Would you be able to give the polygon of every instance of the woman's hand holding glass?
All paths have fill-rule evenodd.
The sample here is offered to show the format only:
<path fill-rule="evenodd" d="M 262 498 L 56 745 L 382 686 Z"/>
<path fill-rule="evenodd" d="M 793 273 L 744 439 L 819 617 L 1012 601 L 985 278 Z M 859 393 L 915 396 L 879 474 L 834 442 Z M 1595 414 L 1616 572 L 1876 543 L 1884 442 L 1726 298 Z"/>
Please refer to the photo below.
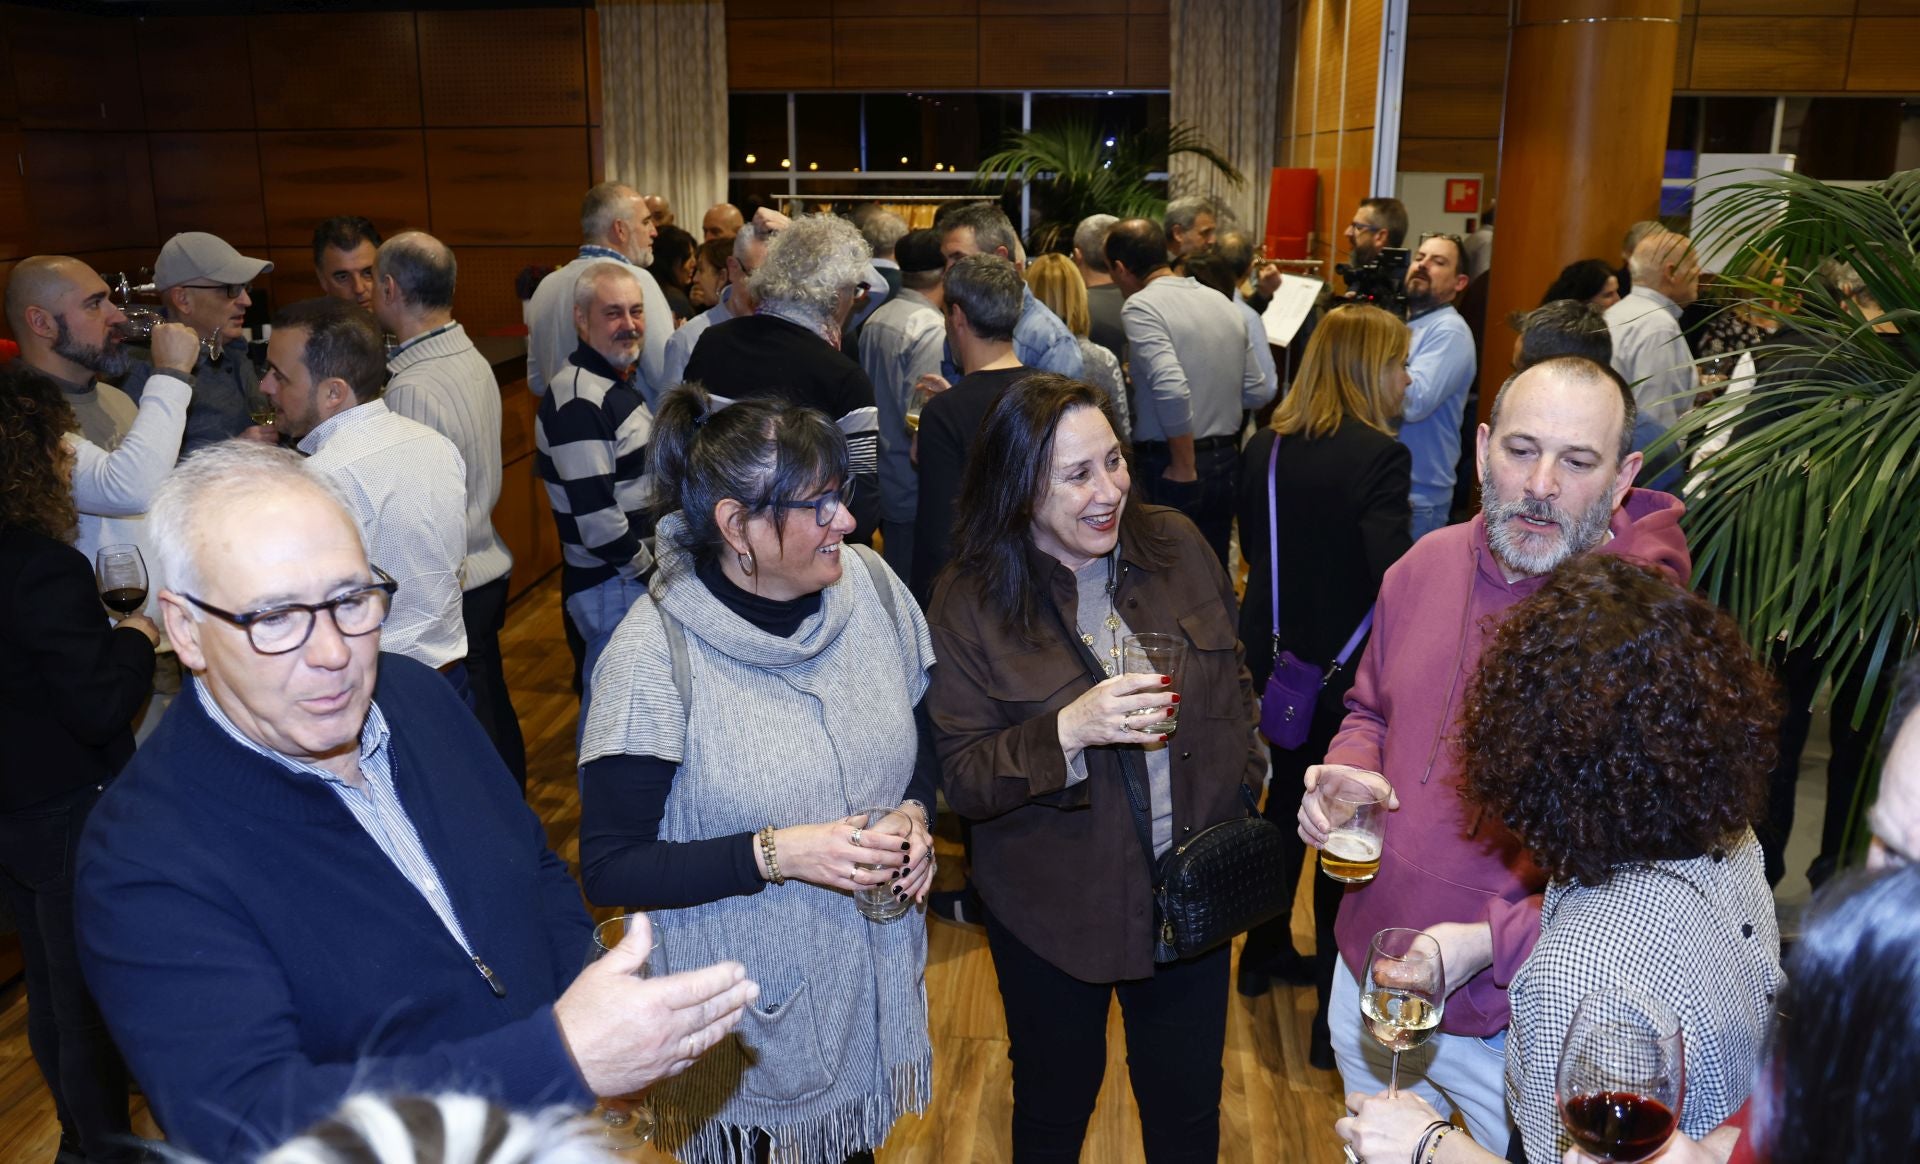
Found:
<path fill-rule="evenodd" d="M 1335 1122 L 1334 1133 L 1348 1146 L 1353 1157 L 1367 1164 L 1398 1164 L 1411 1159 L 1415 1148 L 1431 1124 L 1444 1119 L 1431 1105 L 1417 1094 L 1407 1093 L 1368 1095 L 1352 1092 L 1345 1099 L 1350 1114 Z"/>
<path fill-rule="evenodd" d="M 1166 675 L 1123 673 L 1099 682 L 1057 713 L 1057 729 L 1062 751 L 1070 763 L 1084 748 L 1105 744 L 1141 744 L 1165 741 L 1166 734 L 1145 734 L 1129 726 L 1140 721 L 1131 717 L 1140 711 L 1167 707 L 1179 703 L 1179 695 L 1171 690 L 1172 678 Z"/>
<path fill-rule="evenodd" d="M 913 822 L 904 833 L 864 829 L 865 816 L 851 816 L 834 821 L 781 828 L 774 831 L 775 852 L 783 877 L 829 888 L 851 892 L 874 886 L 905 883 L 931 865 L 932 840 L 919 822 L 917 810 L 909 808 L 902 815 Z M 756 860 L 761 862 L 763 877 L 769 874 L 756 845 Z"/>

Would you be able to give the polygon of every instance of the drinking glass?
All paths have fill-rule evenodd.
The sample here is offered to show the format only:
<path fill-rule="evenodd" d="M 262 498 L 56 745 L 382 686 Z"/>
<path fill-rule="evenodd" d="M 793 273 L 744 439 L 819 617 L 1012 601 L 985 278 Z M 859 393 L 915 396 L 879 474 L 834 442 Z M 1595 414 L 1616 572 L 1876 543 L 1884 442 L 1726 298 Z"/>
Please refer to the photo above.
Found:
<path fill-rule="evenodd" d="M 1121 640 L 1122 673 L 1162 675 L 1169 677 L 1168 693 L 1177 695 L 1183 686 L 1186 643 L 1181 637 L 1165 634 L 1146 633 L 1129 635 Z M 1177 729 L 1179 703 L 1170 703 L 1165 706 L 1145 709 L 1129 713 L 1130 729 L 1149 735 L 1171 734 Z"/>
<path fill-rule="evenodd" d="M 1556 1097 L 1562 1119 L 1574 1142 L 1585 1153 L 1608 1161 L 1631 1162 L 1645 1159 L 1664 1145 L 1675 1131 L 1683 1097 L 1684 1043 L 1678 1018 L 1667 1002 L 1628 987 L 1613 987 L 1591 994 L 1579 1004 L 1564 1040 L 1557 1071 Z"/>
<path fill-rule="evenodd" d="M 1361 1000 L 1363 1022 L 1369 1035 L 1393 1054 L 1388 1095 L 1397 1094 L 1397 1068 L 1401 1052 L 1424 1044 L 1440 1025 L 1446 993 L 1441 951 L 1436 941 L 1420 930 L 1392 927 L 1377 931 L 1370 944 Z"/>
<path fill-rule="evenodd" d="M 130 544 L 118 544 L 101 547 L 96 553 L 95 570 L 98 589 L 103 602 L 108 608 L 123 616 L 129 615 L 141 609 L 146 603 L 149 585 L 147 570 L 138 547 Z"/>
<path fill-rule="evenodd" d="M 926 404 L 932 397 L 933 393 L 917 386 L 910 390 L 904 415 L 905 424 L 909 434 L 917 434 L 922 413 Z"/>
<path fill-rule="evenodd" d="M 860 888 L 855 893 L 856 906 L 863 917 L 878 924 L 888 924 L 906 915 L 912 904 L 911 900 L 893 893 L 894 882 Z M 899 837 L 904 843 L 910 834 L 912 819 L 898 808 L 873 807 L 860 810 L 853 815 L 856 828 L 866 833 L 882 833 Z M 859 863 L 856 868 L 867 870 L 895 867 Z"/>
<path fill-rule="evenodd" d="M 641 1094 L 622 1097 L 603 1097 L 598 1100 L 595 1110 L 600 1119 L 603 1135 L 602 1145 L 607 1151 L 628 1155 L 637 1154 L 653 1139 L 656 1129 L 656 1118 L 651 1106 Z M 591 964 L 620 944 L 630 927 L 645 914 L 621 914 L 596 925 L 585 964 Z M 667 972 L 658 930 L 653 935 L 654 943 L 647 958 L 635 972 L 638 977 L 647 978 Z"/>
<path fill-rule="evenodd" d="M 271 427 L 275 424 L 277 416 L 274 401 L 263 393 L 256 391 L 248 395 L 249 417 L 256 426 Z"/>
<path fill-rule="evenodd" d="M 1320 868 L 1330 879 L 1351 884 L 1363 884 L 1372 880 L 1378 870 L 1382 853 L 1390 790 L 1383 781 L 1379 785 L 1344 775 L 1332 775 L 1320 802 L 1329 820 L 1330 833 L 1320 852 Z"/>

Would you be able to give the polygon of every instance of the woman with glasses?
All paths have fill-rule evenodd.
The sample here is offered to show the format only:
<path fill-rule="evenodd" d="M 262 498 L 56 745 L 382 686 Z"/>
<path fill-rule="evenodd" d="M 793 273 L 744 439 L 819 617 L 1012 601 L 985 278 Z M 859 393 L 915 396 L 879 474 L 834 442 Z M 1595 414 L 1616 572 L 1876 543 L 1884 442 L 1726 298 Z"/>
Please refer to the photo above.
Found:
<path fill-rule="evenodd" d="M 1117 993 L 1126 1030 L 1127 1058 L 1148 1164 L 1217 1159 L 1228 995 L 1228 945 L 1173 960 L 1158 961 L 1152 889 L 1157 860 L 1209 826 L 1245 815 L 1267 771 L 1234 624 L 1234 590 L 1195 524 L 1175 510 L 1136 503 L 1125 449 L 1113 430 L 1110 400 L 1092 384 L 1038 372 L 1007 389 L 984 418 L 963 485 L 952 560 L 936 584 L 929 617 L 941 660 L 928 698 L 950 804 L 972 823 L 972 875 L 986 909 L 987 936 L 1006 1013 L 1013 1073 L 1012 1154 L 1015 1161 L 1077 1162 L 1104 1072 L 1109 1007 Z M 1170 636 L 1185 656 L 1175 675 L 1127 671 L 1125 641 L 1136 633 Z M 1170 707 L 1178 721 L 1171 733 L 1142 725 L 1164 725 Z"/>
<path fill-rule="evenodd" d="M 617 628 L 597 668 L 581 751 L 581 869 L 589 900 L 649 910 L 669 968 L 738 959 L 762 990 L 736 1035 L 652 1095 L 663 1146 L 688 1164 L 756 1158 L 825 1164 L 869 1157 L 902 1113 L 925 1108 L 932 1071 L 924 988 L 925 926 L 870 922 L 851 895 L 870 888 L 898 913 L 924 898 L 935 869 L 928 827 L 936 772 L 919 709 L 933 657 L 927 628 L 908 590 L 872 552 L 853 545 L 848 440 L 824 414 L 783 401 L 753 398 L 716 409 L 704 389 L 689 383 L 664 398 L 649 448 L 656 491 L 657 568 L 649 588 Z M 898 810 L 875 826 L 856 813 L 873 808 Z"/>
<path fill-rule="evenodd" d="M 70 545 L 77 520 L 68 487 L 75 457 L 63 436 L 78 425 L 58 385 L 17 360 L 0 371 L 0 733 L 10 752 L 0 787 L 0 881 L 20 935 L 28 999 L 28 1042 L 50 1090 L 61 1125 L 60 1156 L 102 1162 L 142 1159 L 145 1154 L 121 1142 L 129 1133 L 126 1071 L 79 973 L 75 938 L 71 857 L 91 807 L 135 751 L 131 724 L 150 693 L 159 634 L 153 623 L 136 613 L 111 624 L 97 594 L 92 566 Z"/>

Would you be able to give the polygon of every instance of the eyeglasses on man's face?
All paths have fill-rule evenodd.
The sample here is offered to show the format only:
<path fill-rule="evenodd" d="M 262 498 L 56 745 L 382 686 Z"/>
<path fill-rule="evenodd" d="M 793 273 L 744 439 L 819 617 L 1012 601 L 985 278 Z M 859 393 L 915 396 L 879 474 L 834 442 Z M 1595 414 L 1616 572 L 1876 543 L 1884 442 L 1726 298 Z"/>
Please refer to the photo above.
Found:
<path fill-rule="evenodd" d="M 238 299 L 241 295 L 251 293 L 251 284 L 184 283 L 179 286 L 194 289 L 214 290 L 221 292 L 229 301 Z"/>
<path fill-rule="evenodd" d="M 398 588 L 397 582 L 377 565 L 370 567 L 379 580 L 353 589 L 319 604 L 289 603 L 237 614 L 213 606 L 190 594 L 181 595 L 198 608 L 245 631 L 253 648 L 263 655 L 279 655 L 299 649 L 309 640 L 319 612 L 327 611 L 342 637 L 359 637 L 380 628 L 390 610 L 392 598 Z"/>
<path fill-rule="evenodd" d="M 776 506 L 787 509 L 809 508 L 813 510 L 816 526 L 823 528 L 832 524 L 842 507 L 850 507 L 855 494 L 855 482 L 850 478 L 836 489 L 809 500 L 787 499 L 775 501 Z"/>

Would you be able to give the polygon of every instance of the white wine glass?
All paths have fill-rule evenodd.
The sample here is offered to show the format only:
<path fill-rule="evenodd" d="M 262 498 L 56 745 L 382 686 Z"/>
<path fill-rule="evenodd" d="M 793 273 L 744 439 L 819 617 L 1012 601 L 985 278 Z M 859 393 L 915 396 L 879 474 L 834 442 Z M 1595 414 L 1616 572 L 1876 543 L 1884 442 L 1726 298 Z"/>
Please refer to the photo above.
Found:
<path fill-rule="evenodd" d="M 594 1110 L 601 1124 L 603 1146 L 610 1152 L 626 1155 L 637 1155 L 653 1140 L 658 1122 L 651 1105 L 642 1094 L 619 1097 L 601 1097 Z M 637 913 L 619 915 L 595 925 L 586 963 L 590 965 L 619 945 L 630 929 L 645 915 Z M 634 973 L 643 979 L 666 971 L 658 931 L 654 930 L 653 945 L 646 958 Z"/>
<path fill-rule="evenodd" d="M 133 614 L 144 606 L 148 596 L 149 582 L 147 570 L 139 548 L 131 543 L 103 546 L 96 552 L 95 567 L 97 585 L 103 604 L 122 617 Z"/>
<path fill-rule="evenodd" d="M 1678 1017 L 1665 1001 L 1625 986 L 1600 990 L 1581 1001 L 1565 1036 L 1557 1071 L 1555 1096 L 1561 1117 L 1575 1145 L 1590 1156 L 1626 1164 L 1644 1159 L 1660 1149 L 1676 1131 L 1684 1087 L 1684 1041 Z"/>
<path fill-rule="evenodd" d="M 1361 1000 L 1362 1017 L 1368 1034 L 1393 1054 L 1388 1096 L 1397 1095 L 1397 1069 L 1401 1052 L 1423 1045 L 1440 1026 L 1446 994 L 1444 968 L 1438 942 L 1421 930 L 1393 927 L 1380 930 L 1371 940 Z"/>

